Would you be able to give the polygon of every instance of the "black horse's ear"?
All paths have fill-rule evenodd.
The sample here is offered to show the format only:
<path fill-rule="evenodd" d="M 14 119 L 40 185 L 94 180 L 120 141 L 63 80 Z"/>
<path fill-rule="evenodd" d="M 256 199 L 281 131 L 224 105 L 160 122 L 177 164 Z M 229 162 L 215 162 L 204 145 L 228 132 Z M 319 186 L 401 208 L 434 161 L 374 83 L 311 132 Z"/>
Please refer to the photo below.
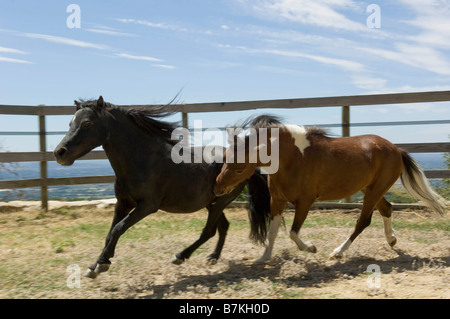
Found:
<path fill-rule="evenodd" d="M 97 108 L 103 108 L 104 104 L 104 101 L 102 96 L 99 96 L 98 100 L 97 101 Z"/>
<path fill-rule="evenodd" d="M 75 100 L 74 101 L 74 102 L 76 106 L 76 110 L 79 110 L 80 108 L 81 103 L 79 101 Z"/>

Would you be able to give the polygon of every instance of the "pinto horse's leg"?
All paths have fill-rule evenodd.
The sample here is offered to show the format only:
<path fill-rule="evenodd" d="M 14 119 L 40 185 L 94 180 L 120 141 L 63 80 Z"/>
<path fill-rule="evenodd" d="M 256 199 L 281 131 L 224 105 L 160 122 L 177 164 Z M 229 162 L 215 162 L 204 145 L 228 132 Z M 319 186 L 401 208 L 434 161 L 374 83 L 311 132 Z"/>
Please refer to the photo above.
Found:
<path fill-rule="evenodd" d="M 302 251 L 308 251 L 314 253 L 318 252 L 317 251 L 316 247 L 309 242 L 304 242 L 299 238 L 298 234 L 302 225 L 308 214 L 309 210 L 311 206 L 314 201 L 309 202 L 303 201 L 296 204 L 296 207 L 294 221 L 291 230 L 290 234 L 290 238 L 297 244 L 298 248 Z"/>
<path fill-rule="evenodd" d="M 360 216 L 356 224 L 354 231 L 348 239 L 333 251 L 329 258 L 338 258 L 342 257 L 343 253 L 351 244 L 355 239 L 366 227 L 370 225 L 373 211 L 376 206 L 381 207 L 384 213 L 388 207 L 385 203 L 390 204 L 382 201 L 384 194 L 388 191 L 390 187 L 395 181 L 395 179 L 390 185 L 386 182 L 382 185 L 378 185 L 370 187 L 365 188 L 363 191 L 365 195 L 361 212 Z"/>
<path fill-rule="evenodd" d="M 394 231 L 392 227 L 392 205 L 383 197 L 377 204 L 376 206 L 382 217 L 383 218 L 385 234 L 388 243 L 392 248 L 396 243 L 396 238 L 394 234 Z"/>
<path fill-rule="evenodd" d="M 383 219 L 385 235 L 388 243 L 392 248 L 396 243 L 396 238 L 394 234 L 394 231 L 392 227 L 392 206 L 383 196 L 378 203 L 377 202 L 376 207 L 378 210 Z M 364 193 L 367 191 L 363 188 L 362 192 Z"/>
<path fill-rule="evenodd" d="M 284 200 L 275 200 L 272 196 L 271 200 L 270 205 L 272 219 L 271 220 L 268 233 L 268 242 L 265 249 L 264 254 L 258 259 L 253 263 L 258 264 L 267 262 L 271 257 L 275 239 L 277 235 L 279 227 L 280 227 L 282 219 L 282 213 L 285 207 L 287 202 Z"/>
<path fill-rule="evenodd" d="M 356 237 L 368 226 L 370 225 L 371 221 L 372 214 L 375 207 L 375 203 L 371 202 L 367 202 L 364 200 L 363 206 L 362 210 L 355 227 L 354 231 L 349 238 L 338 247 L 334 250 L 330 256 L 330 258 L 341 258 L 345 250 L 347 250 Z"/>
<path fill-rule="evenodd" d="M 84 276 L 91 278 L 95 278 L 99 273 L 107 271 L 109 268 L 111 263 L 109 259 L 113 257 L 114 255 L 116 245 L 120 237 L 125 231 L 148 215 L 157 211 L 157 209 L 152 209 L 151 206 L 141 201 L 131 213 L 127 215 L 118 222 L 119 216 L 115 216 L 112 227 L 107 237 L 106 244 L 100 256 L 97 261 L 97 263 L 89 267 Z M 121 210 L 120 214 L 124 214 L 126 210 Z M 117 213 L 117 207 L 116 209 L 116 215 Z"/>

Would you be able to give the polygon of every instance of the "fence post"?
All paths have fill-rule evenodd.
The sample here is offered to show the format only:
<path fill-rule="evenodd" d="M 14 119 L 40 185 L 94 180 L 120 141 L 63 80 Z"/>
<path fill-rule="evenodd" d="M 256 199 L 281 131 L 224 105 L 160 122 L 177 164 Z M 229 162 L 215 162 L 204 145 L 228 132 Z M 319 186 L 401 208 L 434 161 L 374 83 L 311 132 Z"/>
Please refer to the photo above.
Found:
<path fill-rule="evenodd" d="M 184 112 L 182 112 L 182 124 L 184 128 L 188 128 L 188 113 Z"/>
<path fill-rule="evenodd" d="M 47 175 L 47 163 L 45 155 L 46 151 L 46 134 L 45 115 L 41 114 L 39 116 L 39 140 L 41 156 L 40 167 L 41 192 L 41 207 L 46 213 L 48 210 L 48 198 Z"/>
<path fill-rule="evenodd" d="M 350 106 L 342 106 L 342 137 L 349 137 L 350 135 Z M 344 201 L 346 203 L 351 203 L 352 201 L 352 196 L 345 198 Z"/>
<path fill-rule="evenodd" d="M 342 137 L 346 137 L 350 136 L 350 106 L 342 106 Z"/>

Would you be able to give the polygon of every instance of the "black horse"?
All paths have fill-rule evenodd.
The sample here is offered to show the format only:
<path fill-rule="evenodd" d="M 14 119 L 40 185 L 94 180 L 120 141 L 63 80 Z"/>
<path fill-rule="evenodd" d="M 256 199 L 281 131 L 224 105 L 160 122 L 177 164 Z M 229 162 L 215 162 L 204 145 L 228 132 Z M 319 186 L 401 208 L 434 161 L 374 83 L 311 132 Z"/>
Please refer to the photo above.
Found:
<path fill-rule="evenodd" d="M 221 254 L 229 224 L 223 212 L 224 208 L 239 195 L 247 182 L 249 190 L 249 213 L 251 228 L 251 237 L 257 241 L 264 238 L 270 213 L 267 209 L 270 196 L 268 192 L 267 181 L 258 171 L 246 181 L 240 184 L 231 192 L 223 196 L 216 197 L 213 192 L 213 186 L 223 164 L 214 162 L 188 163 L 182 162 L 176 165 L 170 156 L 173 146 L 179 142 L 171 139 L 173 130 L 178 125 L 155 119 L 174 114 L 173 107 L 167 106 L 151 108 L 145 107 L 121 107 L 105 102 L 101 96 L 96 100 L 81 102 L 75 101 L 76 112 L 71 122 L 69 131 L 54 151 L 57 162 L 63 165 L 72 165 L 74 161 L 100 145 L 104 149 L 116 176 L 115 185 L 115 192 L 117 200 L 113 221 L 103 250 L 97 261 L 86 271 L 85 276 L 94 278 L 100 273 L 108 270 L 119 238 L 126 230 L 148 215 L 160 209 L 172 213 L 190 213 L 206 207 L 208 211 L 207 222 L 198 240 L 175 256 L 173 263 L 180 264 L 186 259 L 201 245 L 218 232 L 219 238 L 215 250 L 208 258 L 209 263 L 215 263 Z"/>

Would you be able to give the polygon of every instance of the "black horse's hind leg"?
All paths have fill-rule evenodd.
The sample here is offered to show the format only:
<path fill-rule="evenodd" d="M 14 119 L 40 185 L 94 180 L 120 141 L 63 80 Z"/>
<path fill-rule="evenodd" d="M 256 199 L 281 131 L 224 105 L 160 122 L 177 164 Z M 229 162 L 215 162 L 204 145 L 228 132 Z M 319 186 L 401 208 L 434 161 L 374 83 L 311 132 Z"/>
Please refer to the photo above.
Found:
<path fill-rule="evenodd" d="M 184 260 L 188 259 L 195 250 L 208 240 L 215 235 L 219 218 L 222 213 L 217 211 L 213 209 L 208 209 L 208 217 L 207 222 L 200 236 L 200 238 L 191 245 L 185 249 L 180 253 L 176 254 L 172 262 L 173 263 L 178 265 L 184 262 Z"/>
<path fill-rule="evenodd" d="M 217 198 L 215 202 L 208 205 L 207 208 L 209 212 L 207 222 L 199 239 L 180 253 L 179 252 L 171 262 L 178 265 L 184 262 L 184 260 L 188 259 L 195 250 L 212 237 L 213 237 L 218 229 L 219 233 L 219 239 L 215 250 L 212 254 L 208 256 L 208 261 L 213 264 L 215 263 L 220 256 L 225 240 L 229 224 L 222 210 L 239 195 L 246 184 L 242 183 L 235 188 L 231 193 Z"/>
<path fill-rule="evenodd" d="M 99 273 L 107 271 L 111 263 L 109 259 L 113 257 L 114 255 L 116 245 L 121 235 L 129 228 L 151 213 L 155 212 L 157 209 L 151 209 L 151 207 L 141 202 L 131 213 L 120 219 L 121 216 L 130 210 L 129 208 L 119 207 L 116 206 L 116 212 L 111 229 L 107 236 L 105 246 L 100 256 L 95 264 L 89 267 L 89 268 L 85 274 L 86 277 L 95 278 Z"/>

